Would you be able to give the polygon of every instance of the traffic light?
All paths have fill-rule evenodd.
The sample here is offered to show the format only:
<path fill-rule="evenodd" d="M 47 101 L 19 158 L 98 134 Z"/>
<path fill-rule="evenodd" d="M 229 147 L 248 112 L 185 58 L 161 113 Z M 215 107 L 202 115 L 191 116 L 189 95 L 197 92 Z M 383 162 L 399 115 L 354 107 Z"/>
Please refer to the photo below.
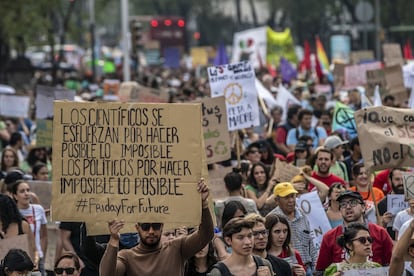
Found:
<path fill-rule="evenodd" d="M 140 50 L 143 48 L 142 39 L 143 34 L 142 31 L 142 23 L 134 19 L 130 21 L 130 28 L 131 38 L 132 52 L 133 54 L 137 54 L 139 50 Z"/>

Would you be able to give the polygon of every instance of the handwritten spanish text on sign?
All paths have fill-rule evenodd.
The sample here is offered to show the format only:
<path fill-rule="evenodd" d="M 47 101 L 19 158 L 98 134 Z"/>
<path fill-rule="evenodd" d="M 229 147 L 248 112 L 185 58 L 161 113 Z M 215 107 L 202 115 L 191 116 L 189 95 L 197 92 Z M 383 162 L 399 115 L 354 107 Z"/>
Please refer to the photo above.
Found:
<path fill-rule="evenodd" d="M 259 125 L 259 108 L 257 100 L 257 93 L 255 83 L 255 76 L 254 69 L 248 61 L 212 67 L 208 67 L 208 73 L 212 97 L 224 96 L 226 100 L 227 113 L 229 130 L 231 131 Z"/>
<path fill-rule="evenodd" d="M 230 136 L 228 131 L 227 122 L 227 118 L 225 101 L 224 97 L 217 97 L 215 98 L 207 98 L 203 99 L 202 104 L 202 108 L 204 136 L 205 145 L 206 149 L 207 163 L 210 164 L 221 161 L 228 160 L 230 157 Z"/>
<path fill-rule="evenodd" d="M 395 167 L 414 166 L 414 145 L 413 141 L 414 135 L 414 110 L 385 107 L 380 107 L 371 107 L 362 109 L 355 112 L 355 118 L 363 157 L 366 168 L 372 172 L 376 170 Z"/>
<path fill-rule="evenodd" d="M 104 221 L 118 216 L 128 222 L 178 222 L 184 224 L 199 224 L 201 212 L 200 197 L 195 185 L 201 177 L 203 148 L 200 104 L 144 104 L 55 102 L 54 116 L 53 173 L 52 204 L 54 220 L 72 220 L 82 221 L 99 220 Z M 62 197 L 66 204 L 61 204 Z"/>
<path fill-rule="evenodd" d="M 405 199 L 405 196 L 401 194 L 388 194 L 386 198 L 387 200 L 387 211 L 390 212 L 395 215 L 399 212 L 407 208 L 409 208 L 409 204 L 408 203 Z"/>
<path fill-rule="evenodd" d="M 414 176 L 413 172 L 403 172 L 403 176 L 404 194 L 406 199 L 414 199 Z"/>

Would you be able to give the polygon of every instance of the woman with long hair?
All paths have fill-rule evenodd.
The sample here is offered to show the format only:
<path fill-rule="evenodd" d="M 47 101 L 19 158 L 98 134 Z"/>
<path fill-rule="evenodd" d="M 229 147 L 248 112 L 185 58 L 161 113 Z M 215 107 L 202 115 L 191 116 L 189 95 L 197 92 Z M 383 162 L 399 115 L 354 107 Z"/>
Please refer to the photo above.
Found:
<path fill-rule="evenodd" d="M 0 239 L 4 239 L 11 238 L 21 235 L 27 234 L 28 241 L 30 253 L 34 262 L 36 267 L 39 260 L 38 253 L 35 246 L 34 237 L 29 225 L 27 221 L 24 220 L 16 204 L 11 197 L 0 193 Z"/>
<path fill-rule="evenodd" d="M 21 249 L 12 248 L 14 249 L 10 249 L 4 258 L 1 262 L 0 267 L 0 276 L 11 276 L 28 275 L 34 269 L 34 265 L 29 255 Z"/>
<path fill-rule="evenodd" d="M 79 276 L 81 272 L 81 267 L 79 257 L 75 254 L 71 252 L 66 252 L 57 259 L 55 263 L 54 270 L 55 274 L 58 275 L 64 275 Z"/>
<path fill-rule="evenodd" d="M 329 266 L 324 272 L 324 276 L 337 276 L 341 275 L 345 271 L 353 269 L 368 269 L 372 268 L 381 267 L 381 264 L 367 260 L 372 253 L 372 243 L 373 241 L 368 229 L 367 226 L 361 223 L 351 223 L 345 229 L 343 234 L 337 238 L 337 242 L 341 247 L 345 249 L 349 258 L 339 263 L 334 263 Z"/>
<path fill-rule="evenodd" d="M 37 162 L 32 168 L 32 174 L 33 180 L 38 181 L 48 181 L 49 179 L 49 172 L 48 168 L 46 164 L 41 162 Z"/>
<path fill-rule="evenodd" d="M 306 275 L 306 269 L 301 257 L 298 251 L 291 247 L 291 230 L 288 221 L 283 217 L 279 215 L 270 213 L 272 214 L 267 215 L 266 218 L 265 227 L 269 232 L 267 248 L 268 255 L 269 254 L 283 259 L 290 263 L 294 275 L 298 276 L 302 276 Z"/>
<path fill-rule="evenodd" d="M 45 273 L 44 262 L 48 243 L 47 232 L 47 220 L 44 208 L 38 204 L 31 204 L 31 200 L 30 187 L 28 183 L 24 180 L 20 180 L 15 183 L 12 187 L 12 195 L 15 201 L 20 212 L 29 224 L 35 238 L 36 249 L 39 254 L 39 271 L 44 275 Z"/>
<path fill-rule="evenodd" d="M 186 267 L 185 276 L 205 276 L 211 269 L 214 264 L 218 261 L 215 255 L 214 247 L 211 241 L 210 243 L 206 245 L 203 249 L 198 252 L 193 256 L 189 259 Z"/>
<path fill-rule="evenodd" d="M 263 217 L 266 215 L 275 207 L 275 203 L 273 195 L 273 188 L 275 183 L 270 177 L 268 168 L 261 162 L 253 164 L 248 179 L 248 184 L 245 189 L 246 191 L 246 197 L 251 199 L 255 201 L 257 208 Z"/>
<path fill-rule="evenodd" d="M 341 214 L 339 206 L 339 202 L 337 200 L 338 197 L 341 193 L 342 192 L 346 190 L 345 186 L 341 183 L 333 183 L 329 189 L 328 194 L 328 207 L 326 210 L 326 214 L 330 223 L 331 227 L 334 228 L 337 226 L 342 224 L 343 220 L 342 214 Z"/>
<path fill-rule="evenodd" d="M 0 174 L 0 179 L 2 179 L 6 177 L 8 171 L 19 166 L 19 161 L 17 153 L 14 149 L 10 148 L 5 148 L 2 153 L 1 159 Z"/>

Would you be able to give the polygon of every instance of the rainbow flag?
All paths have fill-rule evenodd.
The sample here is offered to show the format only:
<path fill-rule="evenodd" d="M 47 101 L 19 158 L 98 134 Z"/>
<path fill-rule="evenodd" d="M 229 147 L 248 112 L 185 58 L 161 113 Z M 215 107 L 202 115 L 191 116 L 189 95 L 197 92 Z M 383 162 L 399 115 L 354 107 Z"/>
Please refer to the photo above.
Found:
<path fill-rule="evenodd" d="M 319 61 L 323 74 L 327 75 L 328 79 L 331 81 L 333 81 L 333 75 L 330 73 L 329 68 L 329 61 L 322 43 L 320 40 L 320 39 L 317 35 L 316 40 L 316 51 L 317 57 Z"/>

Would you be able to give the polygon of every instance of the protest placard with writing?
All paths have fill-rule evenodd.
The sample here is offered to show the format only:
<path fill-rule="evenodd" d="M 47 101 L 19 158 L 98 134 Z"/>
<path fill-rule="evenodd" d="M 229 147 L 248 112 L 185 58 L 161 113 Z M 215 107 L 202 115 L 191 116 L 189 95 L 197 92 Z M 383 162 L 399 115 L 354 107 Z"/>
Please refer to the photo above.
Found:
<path fill-rule="evenodd" d="M 225 96 L 226 101 L 228 125 L 230 131 L 256 126 L 260 125 L 259 116 L 259 108 L 257 100 L 257 93 L 255 83 L 255 74 L 254 69 L 248 61 L 246 61 L 237 63 L 211 67 L 208 68 L 208 74 L 211 90 L 211 97 Z"/>
<path fill-rule="evenodd" d="M 202 101 L 202 110 L 203 120 L 202 124 L 204 131 L 204 137 L 207 159 L 207 163 L 210 164 L 230 159 L 230 136 L 228 131 L 227 120 L 226 106 L 224 97 L 217 97 L 215 98 L 204 98 Z"/>
<path fill-rule="evenodd" d="M 301 173 L 299 168 L 295 166 L 280 160 L 281 159 L 276 159 L 275 166 L 274 175 L 276 179 L 280 182 L 290 182 L 293 177 Z"/>
<path fill-rule="evenodd" d="M 319 196 L 317 190 L 312 192 L 303 194 L 297 200 L 297 204 L 300 209 L 304 212 L 310 224 L 311 229 L 311 233 L 315 246 L 319 250 L 320 246 L 324 234 L 331 229 L 331 226 L 328 219 L 325 211 L 323 207 Z"/>
<path fill-rule="evenodd" d="M 366 85 L 367 81 L 366 73 L 368 70 L 372 70 L 379 69 L 382 67 L 381 62 L 373 62 L 364 64 L 356 65 L 350 65 L 345 67 L 344 80 L 344 85 L 346 89 L 349 89 L 354 88 L 358 86 L 362 86 Z"/>
<path fill-rule="evenodd" d="M 373 51 L 367 50 L 363 50 L 359 51 L 352 51 L 350 54 L 350 63 L 353 64 L 358 64 L 361 62 L 371 61 L 374 60 L 374 55 Z"/>
<path fill-rule="evenodd" d="M 370 107 L 359 110 L 355 112 L 355 116 L 362 155 L 364 160 L 365 166 L 369 172 L 381 169 L 396 167 L 414 166 L 414 151 L 412 142 L 414 137 L 414 115 L 411 109 L 401 109 L 382 106 L 380 107 Z"/>
<path fill-rule="evenodd" d="M 404 65 L 404 60 L 402 54 L 401 46 L 397 43 L 384 43 L 382 46 L 384 54 L 384 61 L 386 65 L 387 66 L 400 65 L 400 66 Z"/>
<path fill-rule="evenodd" d="M 56 100 L 66 100 L 73 101 L 76 93 L 74 90 L 69 90 L 65 88 L 61 87 L 54 87 L 50 86 L 38 85 L 36 88 L 36 102 L 35 100 L 36 108 L 36 119 L 49 119 L 53 118 L 53 102 Z"/>
<path fill-rule="evenodd" d="M 202 147 L 201 104 L 190 104 L 84 103 L 62 102 L 55 102 L 53 158 L 52 215 L 54 220 L 71 221 L 88 221 L 95 220 L 106 221 L 115 217 L 121 218 L 128 222 L 172 222 L 193 225 L 200 223 L 201 207 L 200 198 L 196 185 L 202 175 Z M 191 125 L 187 122 L 191 117 Z M 64 204 L 60 201 L 64 198 Z"/>
<path fill-rule="evenodd" d="M 387 82 L 386 84 L 385 74 L 383 69 L 378 69 L 374 70 L 370 70 L 366 71 L 367 79 L 367 86 L 366 95 L 370 97 L 374 95 L 375 88 L 378 84 L 379 85 L 381 94 L 382 96 L 385 92 L 386 86 Z"/>
<path fill-rule="evenodd" d="M 414 199 L 414 174 L 411 172 L 404 172 L 402 173 L 403 179 L 404 191 L 404 195 L 406 199 Z"/>
<path fill-rule="evenodd" d="M 386 82 L 386 89 L 389 94 L 394 95 L 394 96 L 396 100 L 396 104 L 400 104 L 404 102 L 407 98 L 408 94 L 406 89 L 404 85 L 402 67 L 399 65 L 396 65 L 384 68 L 384 74 Z"/>
<path fill-rule="evenodd" d="M 401 211 L 409 207 L 408 203 L 409 202 L 405 201 L 405 196 L 402 194 L 388 194 L 386 198 L 387 198 L 387 211 L 390 212 L 395 215 L 400 211 Z"/>
<path fill-rule="evenodd" d="M 24 118 L 28 118 L 29 116 L 30 104 L 31 100 L 29 96 L 21 96 L 4 94 L 0 94 L 0 115 L 2 116 L 9 117 Z"/>

